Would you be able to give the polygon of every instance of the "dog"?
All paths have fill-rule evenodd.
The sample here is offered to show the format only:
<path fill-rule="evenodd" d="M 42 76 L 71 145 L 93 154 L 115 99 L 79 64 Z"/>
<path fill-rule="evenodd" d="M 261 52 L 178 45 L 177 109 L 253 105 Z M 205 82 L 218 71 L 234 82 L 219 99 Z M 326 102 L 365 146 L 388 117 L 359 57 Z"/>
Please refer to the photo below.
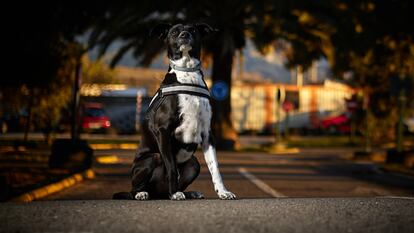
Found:
<path fill-rule="evenodd" d="M 200 171 L 200 165 L 194 154 L 198 146 L 201 145 L 205 160 L 211 175 L 215 190 L 219 198 L 227 200 L 236 199 L 236 195 L 226 189 L 219 171 L 214 139 L 210 127 L 212 114 L 208 90 L 200 66 L 201 43 L 203 38 L 215 30 L 207 24 L 177 24 L 173 26 L 168 24 L 160 24 L 152 30 L 151 36 L 166 41 L 170 65 L 168 71 L 162 83 L 160 89 L 153 98 L 147 111 L 142 126 L 142 138 L 133 162 L 131 171 L 132 181 L 132 192 L 114 193 L 113 199 L 134 199 L 138 200 L 159 199 L 183 200 L 188 199 L 204 199 L 203 193 L 195 191 L 184 192 L 189 185 L 196 179 Z M 184 86 L 183 90 L 176 90 Z"/>

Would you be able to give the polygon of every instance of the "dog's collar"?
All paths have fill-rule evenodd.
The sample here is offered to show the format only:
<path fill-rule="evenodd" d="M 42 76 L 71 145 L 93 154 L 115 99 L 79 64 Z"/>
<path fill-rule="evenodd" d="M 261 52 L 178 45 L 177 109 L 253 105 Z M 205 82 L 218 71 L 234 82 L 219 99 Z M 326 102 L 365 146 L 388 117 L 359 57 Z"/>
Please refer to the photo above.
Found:
<path fill-rule="evenodd" d="M 194 67 L 190 68 L 186 67 L 181 67 L 176 65 L 171 62 L 170 63 L 170 67 L 175 70 L 186 72 L 195 72 L 201 70 L 201 63 L 199 63 Z"/>

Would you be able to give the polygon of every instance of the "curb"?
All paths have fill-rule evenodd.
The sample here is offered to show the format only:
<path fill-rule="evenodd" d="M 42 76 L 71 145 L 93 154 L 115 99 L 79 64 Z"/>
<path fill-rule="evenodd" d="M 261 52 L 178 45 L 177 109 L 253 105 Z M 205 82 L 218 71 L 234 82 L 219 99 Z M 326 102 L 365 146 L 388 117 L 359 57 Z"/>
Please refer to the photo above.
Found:
<path fill-rule="evenodd" d="M 77 173 L 57 182 L 39 188 L 23 194 L 17 197 L 11 199 L 10 202 L 21 202 L 25 203 L 30 202 L 34 200 L 42 198 L 54 193 L 56 193 L 62 190 L 72 186 L 86 179 L 93 179 L 95 176 L 94 170 L 90 169 L 85 170 L 85 171 Z"/>
<path fill-rule="evenodd" d="M 296 154 L 300 153 L 300 149 L 296 147 L 272 147 L 266 151 L 268 152 L 268 153 L 277 155 L 282 154 Z"/>
<path fill-rule="evenodd" d="M 96 157 L 96 161 L 101 164 L 114 164 L 119 163 L 119 160 L 117 156 L 113 155 L 107 155 L 109 156 L 104 156 Z"/>
<path fill-rule="evenodd" d="M 392 173 L 400 175 L 408 176 L 414 178 L 414 170 L 400 166 L 396 167 L 397 166 L 387 165 L 382 165 L 381 164 L 380 169 L 386 172 Z"/>

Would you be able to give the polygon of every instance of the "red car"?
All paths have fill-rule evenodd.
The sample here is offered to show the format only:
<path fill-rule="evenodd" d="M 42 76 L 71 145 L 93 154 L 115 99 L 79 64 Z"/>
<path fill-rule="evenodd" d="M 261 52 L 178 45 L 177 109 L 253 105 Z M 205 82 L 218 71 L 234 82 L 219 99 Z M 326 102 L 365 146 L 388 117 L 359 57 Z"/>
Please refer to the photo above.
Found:
<path fill-rule="evenodd" d="M 351 129 L 350 123 L 351 121 L 349 113 L 344 113 L 340 115 L 332 116 L 328 117 L 321 120 L 321 128 L 326 131 L 332 134 L 343 134 L 350 133 Z"/>
<path fill-rule="evenodd" d="M 105 131 L 110 128 L 111 125 L 109 117 L 106 114 L 102 104 L 98 103 L 88 103 L 84 105 L 82 117 L 82 127 L 83 131 L 89 132 L 96 131 Z"/>

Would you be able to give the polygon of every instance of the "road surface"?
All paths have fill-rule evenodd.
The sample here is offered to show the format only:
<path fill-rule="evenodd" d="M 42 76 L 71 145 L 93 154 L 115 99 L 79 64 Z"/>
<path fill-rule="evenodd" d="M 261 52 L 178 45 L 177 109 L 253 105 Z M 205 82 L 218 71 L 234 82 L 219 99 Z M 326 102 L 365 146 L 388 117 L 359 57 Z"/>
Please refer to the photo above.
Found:
<path fill-rule="evenodd" d="M 397 233 L 414 232 L 414 200 L 406 198 L 275 198 L 271 199 L 247 199 L 231 201 L 213 200 L 181 201 L 158 200 L 154 201 L 120 201 L 110 200 L 34 202 L 27 204 L 0 204 L 0 232 L 95 232 L 99 233 L 112 232 L 183 232 L 199 233 L 220 232 L 236 232 L 240 233 L 261 232 L 316 232 L 320 233 L 329 232 L 354 232 Z"/>
<path fill-rule="evenodd" d="M 0 204 L 0 232 L 169 232 L 317 232 L 373 232 L 377 233 L 386 232 L 414 232 L 414 183 L 412 178 L 382 172 L 374 165 L 368 162 L 353 162 L 346 159 L 352 151 L 345 149 L 308 149 L 296 154 L 279 155 L 254 152 L 219 152 L 220 167 L 227 187 L 238 195 L 239 200 L 231 201 L 218 200 L 213 190 L 209 174 L 201 154 L 197 153 L 202 166 L 201 175 L 188 189 L 203 191 L 207 200 L 176 201 L 164 200 L 136 201 L 109 200 L 114 192 L 128 191 L 130 187 L 128 170 L 134 154 L 134 150 L 99 150 L 95 152 L 96 158 L 94 169 L 97 174 L 96 179 L 85 181 L 44 199 L 27 204 L 6 203 Z"/>
<path fill-rule="evenodd" d="M 414 178 L 406 177 L 382 172 L 374 164 L 367 162 L 354 162 L 345 159 L 353 152 L 348 149 L 307 149 L 295 154 L 274 155 L 262 152 L 218 152 L 218 157 L 225 184 L 240 198 L 298 197 L 364 197 L 387 196 L 414 196 Z M 113 193 L 130 190 L 129 170 L 134 154 L 134 150 L 96 150 L 95 155 L 99 158 L 103 158 L 103 163 L 95 162 L 94 169 L 97 174 L 96 179 L 83 182 L 54 195 L 48 196 L 45 200 L 74 200 L 97 199 L 110 199 Z M 197 180 L 187 190 L 195 190 L 203 192 L 207 198 L 218 198 L 214 192 L 210 176 L 201 153 L 197 152 L 197 156 L 202 166 L 201 173 Z"/>

